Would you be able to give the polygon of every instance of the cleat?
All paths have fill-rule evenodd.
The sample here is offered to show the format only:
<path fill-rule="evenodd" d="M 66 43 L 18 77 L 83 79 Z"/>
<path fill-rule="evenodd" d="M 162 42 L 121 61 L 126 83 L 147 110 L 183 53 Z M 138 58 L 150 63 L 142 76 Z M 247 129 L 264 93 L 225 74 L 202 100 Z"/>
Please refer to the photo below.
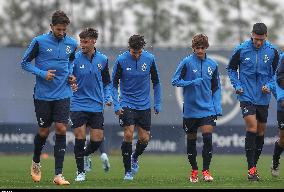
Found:
<path fill-rule="evenodd" d="M 70 183 L 66 180 L 64 178 L 62 175 L 63 174 L 59 174 L 55 176 L 53 182 L 54 184 L 59 185 L 69 185 Z"/>
<path fill-rule="evenodd" d="M 102 153 L 100 157 L 103 164 L 103 168 L 105 172 L 108 172 L 110 168 L 110 165 L 108 157 L 106 153 Z"/>
<path fill-rule="evenodd" d="M 132 172 L 126 172 L 125 177 L 124 175 L 124 180 L 130 180 L 128 181 L 133 180 L 133 177 Z"/>
<path fill-rule="evenodd" d="M 248 180 L 251 181 L 259 181 L 260 179 L 259 175 L 257 173 L 256 167 L 252 167 L 252 168 L 248 170 Z"/>
<path fill-rule="evenodd" d="M 203 172 L 202 170 L 203 180 L 206 182 L 212 182 L 213 180 L 213 178 L 210 173 L 209 170 L 204 170 Z"/>
<path fill-rule="evenodd" d="M 76 173 L 77 175 L 75 179 L 75 181 L 80 182 L 85 181 L 86 180 L 86 176 L 85 172 L 83 172 L 79 173 L 78 170 Z"/>
<path fill-rule="evenodd" d="M 278 177 L 279 175 L 279 164 L 274 164 L 272 161 L 271 170 L 271 175 L 274 177 Z"/>
<path fill-rule="evenodd" d="M 34 182 L 39 182 L 41 179 L 41 172 L 40 167 L 41 169 L 40 163 L 36 163 L 33 161 L 32 160 L 31 171 L 31 175 Z"/>
<path fill-rule="evenodd" d="M 92 164 L 91 157 L 89 156 L 84 156 L 84 169 L 86 172 L 90 172 L 92 168 Z"/>
<path fill-rule="evenodd" d="M 198 170 L 192 170 L 190 175 L 189 178 L 190 182 L 195 183 L 199 182 L 198 181 Z"/>
<path fill-rule="evenodd" d="M 139 168 L 138 161 L 138 159 L 132 158 L 133 153 L 131 156 L 131 170 L 134 175 L 138 172 Z"/>

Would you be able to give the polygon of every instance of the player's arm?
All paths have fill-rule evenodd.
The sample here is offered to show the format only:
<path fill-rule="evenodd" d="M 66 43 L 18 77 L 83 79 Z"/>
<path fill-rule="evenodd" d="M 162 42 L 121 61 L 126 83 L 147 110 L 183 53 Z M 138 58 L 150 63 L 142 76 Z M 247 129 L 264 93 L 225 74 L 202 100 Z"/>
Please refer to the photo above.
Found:
<path fill-rule="evenodd" d="M 114 67 L 112 73 L 112 83 L 111 92 L 113 100 L 114 108 L 115 113 L 118 115 L 122 114 L 122 110 L 123 111 L 119 101 L 118 94 L 118 90 L 119 82 L 122 76 L 122 68 L 118 60 L 117 60 L 114 65 Z"/>
<path fill-rule="evenodd" d="M 282 56 L 279 60 L 278 69 L 277 67 L 276 74 L 276 82 L 275 84 L 277 97 L 277 101 L 280 101 L 281 103 L 281 107 L 282 105 L 282 101 L 283 103 L 283 108 L 284 106 L 284 55 L 282 55 Z"/>
<path fill-rule="evenodd" d="M 222 114 L 221 93 L 221 84 L 218 69 L 217 65 L 216 68 L 213 73 L 211 81 L 211 89 L 213 98 L 214 106 L 216 113 L 217 116 L 221 116 Z"/>
<path fill-rule="evenodd" d="M 69 58 L 69 62 L 68 66 L 69 72 L 68 83 L 71 85 L 72 91 L 75 91 L 73 92 L 77 91 L 78 87 L 77 83 L 76 82 L 76 77 L 73 72 L 74 68 L 75 58 L 76 47 L 75 50 L 70 54 Z"/>
<path fill-rule="evenodd" d="M 102 69 L 101 74 L 103 83 L 104 95 L 105 102 L 107 106 L 111 106 L 112 102 L 111 93 L 111 84 L 109 70 L 108 64 L 108 60 L 107 59 L 105 67 Z"/>
<path fill-rule="evenodd" d="M 265 93 L 270 93 L 271 90 L 273 90 L 275 81 L 275 76 L 277 68 L 279 61 L 279 54 L 277 50 L 275 48 L 274 50 L 274 58 L 272 64 L 272 75 L 270 80 L 262 87 L 262 91 Z"/>
<path fill-rule="evenodd" d="M 39 45 L 38 41 L 34 38 L 26 51 L 22 60 L 21 65 L 22 69 L 40 77 L 44 79 L 46 79 L 48 72 L 46 71 L 41 70 L 35 66 L 31 63 L 33 59 L 37 57 L 39 53 Z"/>
<path fill-rule="evenodd" d="M 199 84 L 203 79 L 201 78 L 197 78 L 191 81 L 188 81 L 184 80 L 187 72 L 187 69 L 185 60 L 181 61 L 174 75 L 173 74 L 172 83 L 173 86 L 182 87 L 186 87 L 186 86 Z"/>
<path fill-rule="evenodd" d="M 240 61 L 240 55 L 241 49 L 237 49 L 239 50 L 236 50 L 231 58 L 227 67 L 228 76 L 229 76 L 231 83 L 235 89 L 237 94 L 241 94 L 243 93 L 243 89 L 240 81 L 238 77 L 238 72 Z"/>
<path fill-rule="evenodd" d="M 153 83 L 154 95 L 154 110 L 157 115 L 161 110 L 161 99 L 162 95 L 161 90 L 161 86 L 159 74 L 158 69 L 156 64 L 155 59 L 154 59 L 151 66 L 150 70 L 152 85 Z"/>

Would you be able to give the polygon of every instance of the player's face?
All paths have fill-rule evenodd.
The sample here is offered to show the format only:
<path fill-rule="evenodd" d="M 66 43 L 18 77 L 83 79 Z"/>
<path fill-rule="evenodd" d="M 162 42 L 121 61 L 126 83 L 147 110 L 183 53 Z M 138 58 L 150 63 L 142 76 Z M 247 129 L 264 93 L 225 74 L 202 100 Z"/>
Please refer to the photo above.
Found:
<path fill-rule="evenodd" d="M 52 31 L 54 35 L 57 39 L 61 39 L 64 38 L 65 35 L 67 30 L 67 24 L 60 24 L 52 25 L 51 23 L 50 27 L 51 26 Z"/>
<path fill-rule="evenodd" d="M 138 50 L 137 50 L 130 48 L 129 50 L 132 57 L 136 60 L 140 59 L 139 58 L 142 54 L 142 48 Z"/>
<path fill-rule="evenodd" d="M 259 48 L 263 45 L 267 37 L 266 33 L 265 35 L 259 35 L 254 33 L 253 32 L 251 37 L 253 41 L 254 46 L 258 49 Z"/>
<path fill-rule="evenodd" d="M 203 46 L 196 46 L 198 47 L 194 47 L 193 50 L 195 54 L 196 54 L 199 59 L 204 59 L 205 57 L 206 52 L 206 48 Z"/>
<path fill-rule="evenodd" d="M 80 38 L 80 45 L 81 49 L 84 54 L 93 53 L 95 44 L 96 44 L 96 39 L 88 38 Z"/>

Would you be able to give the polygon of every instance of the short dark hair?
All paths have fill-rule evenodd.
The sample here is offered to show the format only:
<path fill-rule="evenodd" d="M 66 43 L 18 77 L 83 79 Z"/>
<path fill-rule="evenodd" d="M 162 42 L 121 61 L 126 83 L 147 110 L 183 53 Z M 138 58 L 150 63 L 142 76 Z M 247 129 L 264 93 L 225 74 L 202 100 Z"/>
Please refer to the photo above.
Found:
<path fill-rule="evenodd" d="M 194 36 L 192 40 L 192 48 L 198 47 L 201 46 L 205 47 L 207 49 L 209 46 L 208 37 L 206 35 L 202 34 L 198 34 Z"/>
<path fill-rule="evenodd" d="M 86 38 L 93 38 L 97 40 L 98 36 L 98 31 L 96 29 L 92 28 L 85 28 L 79 35 L 79 37 L 83 39 Z"/>
<path fill-rule="evenodd" d="M 267 26 L 263 23 L 256 23 L 253 25 L 253 29 L 252 32 L 258 35 L 266 35 L 267 33 Z"/>
<path fill-rule="evenodd" d="M 128 44 L 129 44 L 129 48 L 136 50 L 142 49 L 146 44 L 145 39 L 144 41 L 144 36 L 137 34 L 132 35 L 129 39 Z"/>
<path fill-rule="evenodd" d="M 58 10 L 54 12 L 52 16 L 52 25 L 63 24 L 69 25 L 70 23 L 70 21 L 68 17 L 63 11 L 59 10 Z"/>

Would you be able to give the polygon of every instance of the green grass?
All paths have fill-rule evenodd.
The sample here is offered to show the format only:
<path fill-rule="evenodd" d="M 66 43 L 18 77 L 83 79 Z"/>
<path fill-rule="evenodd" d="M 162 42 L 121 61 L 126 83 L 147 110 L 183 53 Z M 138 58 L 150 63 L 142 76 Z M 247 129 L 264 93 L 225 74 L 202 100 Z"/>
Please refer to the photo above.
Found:
<path fill-rule="evenodd" d="M 42 169 L 42 179 L 40 183 L 35 183 L 31 180 L 30 173 L 31 155 L 4 155 L 2 154 L 0 158 L 0 188 L 4 189 L 23 188 L 41 189 L 52 188 L 75 188 L 79 189 L 90 188 L 209 188 L 263 188 L 284 188 L 284 172 L 280 173 L 280 177 L 276 179 L 271 177 L 270 173 L 271 155 L 262 155 L 258 165 L 258 171 L 262 178 L 261 182 L 251 182 L 247 181 L 246 159 L 244 155 L 214 155 L 211 164 L 210 170 L 214 177 L 213 183 L 206 183 L 201 180 L 197 183 L 190 183 L 187 178 L 190 169 L 185 155 L 154 155 L 144 154 L 139 160 L 140 169 L 133 181 L 123 181 L 124 174 L 121 155 L 114 155 L 110 156 L 111 169 L 109 173 L 104 173 L 100 160 L 97 154 L 92 158 L 93 166 L 93 170 L 87 174 L 87 180 L 82 183 L 74 183 L 76 169 L 75 162 L 73 155 L 66 155 L 64 163 L 64 177 L 72 183 L 68 186 L 57 186 L 52 183 L 54 166 L 54 159 L 52 155 L 48 158 L 41 161 Z M 199 167 L 202 168 L 202 160 L 199 155 L 198 161 Z M 201 174 L 198 175 L 201 179 Z M 283 160 L 280 161 L 282 165 Z"/>

